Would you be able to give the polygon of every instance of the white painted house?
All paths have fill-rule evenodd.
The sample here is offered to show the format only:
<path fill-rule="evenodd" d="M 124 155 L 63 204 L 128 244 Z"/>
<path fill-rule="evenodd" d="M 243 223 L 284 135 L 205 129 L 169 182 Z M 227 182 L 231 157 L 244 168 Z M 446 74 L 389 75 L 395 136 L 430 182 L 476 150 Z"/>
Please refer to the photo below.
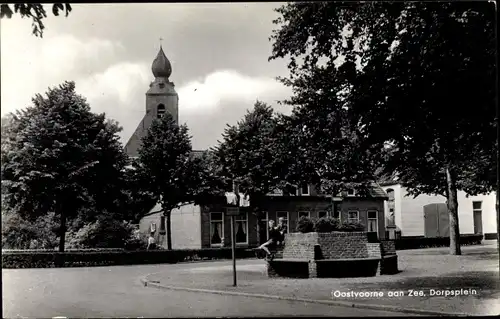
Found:
<path fill-rule="evenodd" d="M 385 215 L 389 220 L 385 225 L 390 225 L 391 215 L 394 221 L 393 223 L 401 233 L 401 237 L 410 236 L 423 236 L 434 237 L 427 234 L 435 232 L 429 230 L 429 217 L 428 212 L 433 209 L 440 210 L 441 221 L 436 222 L 443 224 L 445 234 L 449 225 L 445 225 L 448 220 L 447 214 L 444 208 L 446 201 L 445 197 L 438 195 L 420 195 L 415 198 L 412 196 L 405 196 L 408 194 L 407 190 L 395 181 L 391 182 L 381 183 L 381 186 L 388 195 L 388 199 L 385 204 Z M 461 234 L 484 234 L 486 239 L 492 239 L 496 238 L 497 229 L 496 214 L 496 192 L 485 195 L 471 196 L 467 196 L 465 192 L 459 190 L 458 195 L 458 204 L 459 226 Z"/>

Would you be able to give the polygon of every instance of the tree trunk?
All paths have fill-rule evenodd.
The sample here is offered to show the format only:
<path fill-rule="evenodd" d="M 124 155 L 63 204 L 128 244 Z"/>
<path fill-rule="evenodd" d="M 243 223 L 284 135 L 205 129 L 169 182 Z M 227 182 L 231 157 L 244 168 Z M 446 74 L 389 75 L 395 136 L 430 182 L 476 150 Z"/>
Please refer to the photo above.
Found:
<path fill-rule="evenodd" d="M 60 226 L 59 233 L 60 237 L 59 244 L 59 252 L 64 252 L 65 248 L 65 244 L 66 224 L 66 219 L 67 219 L 63 209 L 61 209 L 59 214 L 60 216 Z"/>
<path fill-rule="evenodd" d="M 253 211 L 253 215 L 256 216 L 257 221 L 256 225 L 257 239 L 258 246 L 259 246 L 264 243 L 260 243 L 262 229 L 261 225 L 262 213 L 260 210 L 258 201 L 257 196 L 258 195 L 252 194 L 250 196 L 250 205 Z"/>
<path fill-rule="evenodd" d="M 171 210 L 167 210 L 164 212 L 166 219 L 166 226 L 167 244 L 167 248 L 168 250 L 172 250 L 172 243 L 171 224 Z"/>
<path fill-rule="evenodd" d="M 450 255 L 461 255 L 460 240 L 459 222 L 458 213 L 458 204 L 457 197 L 456 178 L 452 169 L 448 166 L 446 169 L 447 191 L 447 206 L 449 215 L 450 231 Z"/>

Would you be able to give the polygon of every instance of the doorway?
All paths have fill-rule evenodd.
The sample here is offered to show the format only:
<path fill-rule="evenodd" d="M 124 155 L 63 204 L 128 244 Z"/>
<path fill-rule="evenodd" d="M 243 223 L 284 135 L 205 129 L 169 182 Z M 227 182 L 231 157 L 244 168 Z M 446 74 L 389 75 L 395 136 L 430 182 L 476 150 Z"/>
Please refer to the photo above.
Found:
<path fill-rule="evenodd" d="M 483 233 L 482 224 L 482 211 L 474 211 L 473 214 L 474 232 L 474 234 L 481 234 Z"/>

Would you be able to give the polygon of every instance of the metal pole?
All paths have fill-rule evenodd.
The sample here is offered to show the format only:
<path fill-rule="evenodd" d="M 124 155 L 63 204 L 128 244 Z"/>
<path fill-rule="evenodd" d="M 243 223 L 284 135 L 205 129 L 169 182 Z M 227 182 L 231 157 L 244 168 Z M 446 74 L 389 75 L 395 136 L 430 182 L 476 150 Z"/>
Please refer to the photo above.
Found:
<path fill-rule="evenodd" d="M 500 112 L 498 106 L 498 91 L 496 88 L 495 93 L 496 121 L 496 129 L 497 127 L 496 136 L 496 149 L 497 153 L 496 182 L 496 201 L 497 223 L 497 246 L 499 254 L 499 268 L 500 266 L 500 159 L 499 161 L 500 155 Z M 496 58 L 497 60 L 495 64 L 495 87 L 498 87 L 498 55 Z M 497 28 L 498 24 L 497 18 L 497 14 L 494 14 L 494 27 L 495 39 L 497 38 L 498 34 Z M 497 7 L 496 2 L 492 2 L 496 13 Z M 497 42 L 495 51 L 498 52 L 498 44 Z"/>
<path fill-rule="evenodd" d="M 232 251 L 233 271 L 233 286 L 237 286 L 236 267 L 235 247 L 235 230 L 234 232 L 235 217 L 233 214 L 231 217 L 231 241 Z"/>

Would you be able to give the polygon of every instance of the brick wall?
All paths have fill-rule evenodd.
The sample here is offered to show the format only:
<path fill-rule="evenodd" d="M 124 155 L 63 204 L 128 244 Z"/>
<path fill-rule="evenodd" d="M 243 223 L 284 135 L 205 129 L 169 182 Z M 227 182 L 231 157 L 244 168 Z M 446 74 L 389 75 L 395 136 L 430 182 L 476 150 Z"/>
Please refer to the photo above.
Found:
<path fill-rule="evenodd" d="M 381 250 L 381 244 L 377 243 L 367 243 L 368 257 L 373 258 L 381 258 L 382 255 Z"/>
<path fill-rule="evenodd" d="M 381 246 L 382 254 L 383 256 L 388 255 L 394 255 L 396 254 L 395 243 L 393 240 L 381 240 Z"/>
<path fill-rule="evenodd" d="M 283 252 L 283 258 L 289 258 L 314 259 L 314 246 L 318 244 L 318 233 L 312 232 L 314 233 L 292 233 L 286 234 L 285 239 L 285 244 Z"/>
<path fill-rule="evenodd" d="M 335 232 L 331 233 L 319 233 L 319 243 L 321 247 L 321 251 L 324 259 L 356 258 L 364 258 L 368 257 L 367 242 L 368 244 L 366 232 Z"/>
<path fill-rule="evenodd" d="M 366 232 L 344 232 L 322 233 L 311 232 L 313 233 L 291 233 L 286 235 L 285 240 L 285 245 L 283 253 L 283 258 L 289 258 L 314 259 L 314 249 L 315 245 L 320 245 L 321 251 L 322 259 L 364 258 L 369 257 L 367 237 Z"/>

